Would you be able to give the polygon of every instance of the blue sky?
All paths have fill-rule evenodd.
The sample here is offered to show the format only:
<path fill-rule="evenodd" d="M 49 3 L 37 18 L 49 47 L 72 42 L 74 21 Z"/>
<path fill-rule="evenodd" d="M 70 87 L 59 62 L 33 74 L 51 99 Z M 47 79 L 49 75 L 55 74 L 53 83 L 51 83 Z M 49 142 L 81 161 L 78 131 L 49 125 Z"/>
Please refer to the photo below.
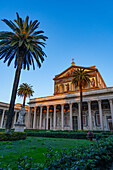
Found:
<path fill-rule="evenodd" d="M 48 36 L 47 45 L 44 50 L 47 55 L 47 57 L 39 70 L 38 66 L 34 72 L 31 67 L 31 71 L 22 70 L 19 84 L 25 82 L 32 85 L 35 92 L 33 98 L 53 95 L 54 90 L 54 86 L 53 79 L 55 75 L 60 73 L 66 69 L 71 65 L 72 58 L 76 59 L 75 60 L 75 65 L 88 66 L 96 65 L 102 76 L 107 86 L 113 86 L 113 0 L 62 0 L 42 0 L 44 1 L 36 0 L 7 0 L 0 2 L 0 19 L 4 19 L 4 18 L 14 20 L 16 17 L 16 12 L 18 12 L 21 17 L 24 18 L 28 15 L 32 21 L 33 20 L 38 19 L 40 22 L 39 30 L 44 30 L 46 36 Z M 8 68 L 6 63 L 3 63 L 3 60 L 0 60 L 0 99 L 1 102 L 10 102 L 10 100 L 15 72 L 13 62 Z M 0 20 L 0 31 L 9 30 L 7 26 Z M 17 97 L 16 102 L 22 103 L 22 98 Z"/>

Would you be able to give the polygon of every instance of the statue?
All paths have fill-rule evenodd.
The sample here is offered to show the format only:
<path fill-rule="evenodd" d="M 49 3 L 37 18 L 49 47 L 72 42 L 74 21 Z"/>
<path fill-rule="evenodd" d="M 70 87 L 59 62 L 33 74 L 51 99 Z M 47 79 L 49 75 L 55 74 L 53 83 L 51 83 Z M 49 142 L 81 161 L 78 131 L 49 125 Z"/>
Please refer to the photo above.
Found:
<path fill-rule="evenodd" d="M 20 111 L 19 109 L 19 114 L 17 122 L 17 124 L 24 124 L 24 120 L 25 112 L 25 108 L 22 104 L 21 107 Z"/>
<path fill-rule="evenodd" d="M 72 67 L 71 71 L 71 75 L 73 75 L 75 71 L 74 70 Z"/>
<path fill-rule="evenodd" d="M 64 84 L 62 84 L 62 92 L 64 92 Z"/>
<path fill-rule="evenodd" d="M 69 84 L 65 85 L 67 86 L 67 91 L 69 91 Z"/>
<path fill-rule="evenodd" d="M 91 86 L 94 87 L 95 87 L 95 81 L 93 77 L 91 81 Z"/>
<path fill-rule="evenodd" d="M 59 88 L 57 84 L 56 91 L 57 94 L 59 92 Z"/>

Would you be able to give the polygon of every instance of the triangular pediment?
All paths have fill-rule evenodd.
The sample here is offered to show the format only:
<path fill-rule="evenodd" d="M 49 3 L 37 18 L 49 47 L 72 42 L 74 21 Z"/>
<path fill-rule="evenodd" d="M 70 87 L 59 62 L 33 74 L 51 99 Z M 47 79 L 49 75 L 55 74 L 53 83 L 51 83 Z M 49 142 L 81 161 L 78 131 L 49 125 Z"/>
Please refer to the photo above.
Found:
<path fill-rule="evenodd" d="M 71 66 L 62 72 L 60 74 L 56 75 L 55 76 L 53 80 L 54 80 L 54 94 L 67 93 L 69 93 L 73 92 L 80 89 L 78 88 L 80 87 L 75 87 L 74 83 L 73 82 L 73 76 L 74 71 L 76 71 L 78 69 L 84 69 L 90 76 L 90 82 L 83 88 L 87 89 L 104 88 L 106 87 L 106 85 L 101 75 L 98 70 L 95 66 L 86 67 L 80 66 L 76 66 L 72 58 L 72 61 Z"/>
<path fill-rule="evenodd" d="M 77 66 L 71 66 L 59 74 L 57 76 L 56 74 L 53 80 L 61 79 L 62 78 L 69 77 L 73 76 L 73 72 L 77 70 L 78 69 L 86 69 L 84 70 L 89 72 L 90 70 L 92 72 L 98 70 L 94 67 L 96 66 L 87 67 Z"/>

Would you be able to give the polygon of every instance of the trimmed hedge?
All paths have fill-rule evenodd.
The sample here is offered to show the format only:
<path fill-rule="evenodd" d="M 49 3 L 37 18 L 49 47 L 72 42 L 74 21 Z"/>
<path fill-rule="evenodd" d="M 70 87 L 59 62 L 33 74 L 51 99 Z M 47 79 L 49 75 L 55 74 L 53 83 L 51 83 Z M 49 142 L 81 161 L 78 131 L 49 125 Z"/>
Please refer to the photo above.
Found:
<path fill-rule="evenodd" d="M 109 131 L 103 131 L 97 130 L 99 131 L 95 130 L 63 130 L 65 131 L 59 130 L 48 130 L 40 129 L 42 130 L 38 129 L 26 129 L 23 131 L 28 132 L 38 132 L 42 133 L 45 132 L 43 133 L 50 131 L 48 132 L 58 133 L 56 132 L 64 133 L 68 132 L 66 133 L 75 133 L 75 132 L 79 133 L 77 132 L 82 133 L 86 133 L 90 131 L 94 133 L 108 133 L 106 134 L 111 133 L 113 133 L 113 132 Z"/>
<path fill-rule="evenodd" d="M 27 135 L 27 134 L 23 132 L 19 132 L 5 133 L 1 132 L 0 135 L 0 141 L 11 141 L 18 140 L 22 140 L 26 139 Z"/>
<path fill-rule="evenodd" d="M 25 131 L 27 134 L 27 136 L 43 137 L 58 138 L 64 138 L 79 139 L 87 139 L 87 132 L 89 131 L 54 131 L 50 130 L 46 131 L 47 130 L 32 129 L 26 129 Z M 110 136 L 111 135 L 113 135 L 113 132 L 108 131 L 106 132 L 98 132 L 97 134 L 97 131 L 92 131 L 94 135 L 94 138 L 97 139 L 106 138 Z"/>
<path fill-rule="evenodd" d="M 74 133 L 68 133 L 64 132 L 66 133 L 62 132 L 64 133 L 60 132 L 55 132 L 57 133 L 53 132 L 55 133 L 51 132 L 44 132 L 46 133 L 42 132 L 44 133 L 36 132 L 27 132 L 27 136 L 31 136 L 34 137 L 32 136 L 37 137 L 43 137 L 58 138 L 63 138 L 78 139 L 87 139 L 86 135 L 87 137 L 87 133 L 78 133 L 80 132 L 76 133 L 78 132 Z M 101 138 L 102 135 L 100 134 L 94 134 L 94 138 L 98 139 Z"/>

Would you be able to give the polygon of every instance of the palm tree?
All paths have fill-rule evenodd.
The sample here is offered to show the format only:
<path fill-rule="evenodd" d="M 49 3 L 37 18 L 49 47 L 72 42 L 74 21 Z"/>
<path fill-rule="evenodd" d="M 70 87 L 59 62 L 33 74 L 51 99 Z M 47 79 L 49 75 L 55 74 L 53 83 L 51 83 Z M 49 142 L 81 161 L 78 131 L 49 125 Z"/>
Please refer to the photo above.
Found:
<path fill-rule="evenodd" d="M 27 96 L 28 97 L 30 98 L 30 96 L 33 96 L 34 91 L 32 90 L 32 86 L 27 84 L 28 83 L 24 83 L 20 85 L 17 91 L 18 96 L 24 97 L 23 102 L 23 106 L 25 106 L 25 102 Z"/>
<path fill-rule="evenodd" d="M 12 123 L 12 119 L 14 114 L 14 107 L 18 86 L 21 70 L 22 68 L 25 69 L 27 68 L 28 70 L 30 69 L 30 65 L 32 65 L 34 70 L 35 70 L 35 62 L 40 69 L 41 65 L 41 61 L 42 63 L 44 60 L 44 56 L 46 56 L 46 55 L 43 50 L 42 47 L 45 47 L 45 42 L 48 37 L 44 36 L 43 33 L 45 32 L 41 31 L 38 31 L 36 30 L 39 26 L 40 23 L 36 20 L 32 22 L 31 20 L 29 23 L 29 17 L 27 16 L 25 20 L 25 21 L 20 18 L 18 14 L 17 12 L 17 19 L 12 22 L 11 20 L 3 19 L 2 21 L 4 22 L 11 28 L 12 32 L 4 31 L 5 32 L 0 32 L 0 57 L 1 55 L 0 59 L 4 59 L 4 62 L 8 61 L 8 67 L 14 58 L 14 66 L 16 69 L 15 77 L 13 85 L 12 93 L 10 103 L 8 115 L 6 125 L 6 132 L 10 132 Z"/>
<path fill-rule="evenodd" d="M 80 69 L 82 68 L 78 69 L 75 71 L 74 72 L 73 78 L 74 77 L 72 81 L 75 85 L 75 89 L 77 87 L 79 87 L 80 91 L 80 106 L 81 120 L 81 130 L 83 130 L 83 121 L 82 106 L 82 89 L 87 86 L 87 85 L 90 81 L 89 77 L 91 76 L 84 70 L 86 69 Z"/>

